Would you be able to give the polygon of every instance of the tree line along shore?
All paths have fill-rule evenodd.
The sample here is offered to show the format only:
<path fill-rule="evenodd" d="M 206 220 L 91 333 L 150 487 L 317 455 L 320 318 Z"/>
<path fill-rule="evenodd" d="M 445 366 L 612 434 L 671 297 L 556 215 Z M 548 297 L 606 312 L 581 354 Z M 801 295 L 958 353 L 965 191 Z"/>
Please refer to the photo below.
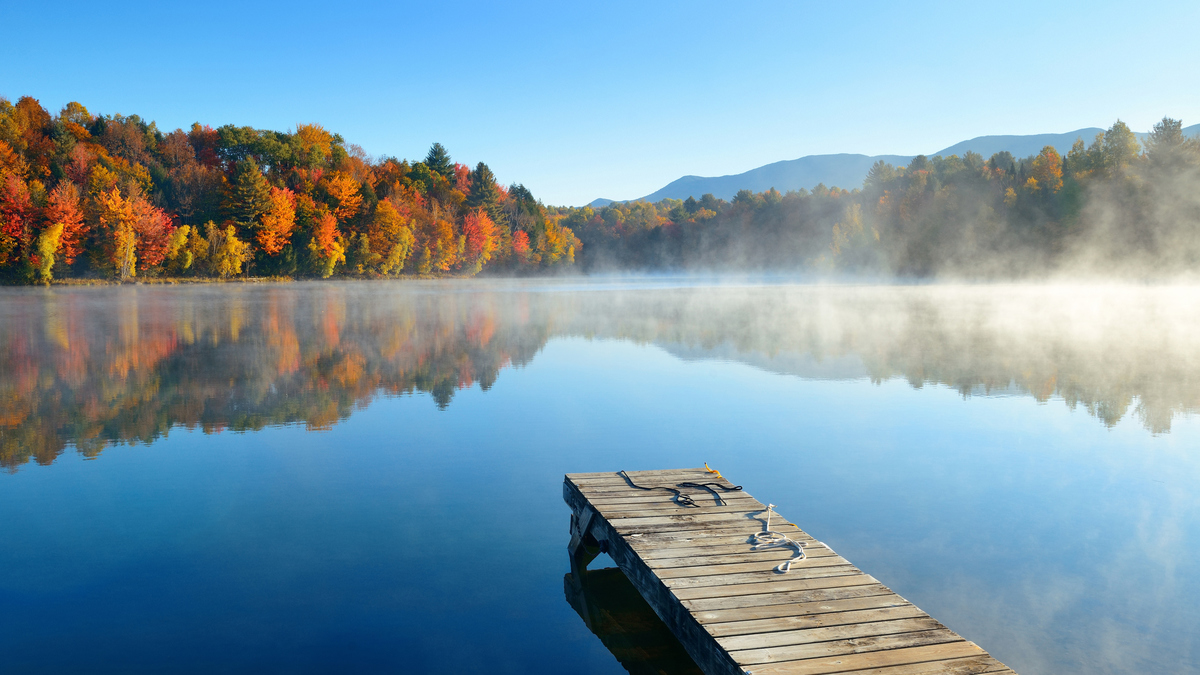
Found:
<path fill-rule="evenodd" d="M 452 161 L 446 149 L 435 142 L 421 161 L 375 158 L 318 124 L 300 124 L 287 133 L 226 125 L 216 129 L 199 124 L 165 133 L 136 115 L 94 115 L 74 101 L 53 116 L 28 95 L 14 103 L 0 98 L 0 282 L 25 283 L 228 279 L 499 275 L 610 271 L 798 271 L 917 277 L 1017 278 L 1059 272 L 1144 276 L 1190 274 L 1200 262 L 1200 143 L 1182 134 L 1182 122 L 1164 117 L 1143 142 L 1120 120 L 1089 142 L 1080 138 L 1065 156 L 1048 146 L 1037 155 L 1018 159 L 1010 154 L 916 157 L 906 166 L 874 165 L 860 188 L 815 186 L 812 190 L 741 192 L 728 201 L 710 195 L 684 200 L 617 202 L 601 208 L 546 206 L 521 184 L 501 185 L 485 162 L 472 168 Z"/>
<path fill-rule="evenodd" d="M 279 132 L 227 125 L 216 129 L 198 124 L 166 133 L 136 115 L 94 115 L 74 101 L 53 116 L 28 95 L 13 103 L 0 99 L 0 278 L 10 283 L 48 282 L 64 278 L 112 279 L 282 277 L 434 275 L 474 275 L 486 268 L 499 272 L 534 274 L 571 266 L 581 242 L 520 184 L 503 187 L 483 162 L 471 168 L 453 162 L 441 144 L 434 143 L 423 161 L 413 163 L 393 158 L 371 159 L 363 150 L 317 124 L 299 124 L 293 131 Z"/>
<path fill-rule="evenodd" d="M 876 162 L 860 187 L 851 190 L 819 184 L 811 190 L 754 192 L 742 190 L 728 202 L 708 194 L 698 199 L 616 203 L 597 209 L 586 207 L 548 210 L 583 241 L 583 269 L 805 270 L 810 272 L 913 278 L 1012 279 L 1065 275 L 1145 278 L 1194 274 L 1200 267 L 1200 142 L 1183 134 L 1181 121 L 1164 117 L 1142 141 L 1120 120 L 1092 139 L 1077 139 L 1065 156 L 1049 145 L 1035 156 L 1020 158 L 1003 151 L 986 158 L 973 152 L 945 157 L 916 156 L 906 167 Z"/>

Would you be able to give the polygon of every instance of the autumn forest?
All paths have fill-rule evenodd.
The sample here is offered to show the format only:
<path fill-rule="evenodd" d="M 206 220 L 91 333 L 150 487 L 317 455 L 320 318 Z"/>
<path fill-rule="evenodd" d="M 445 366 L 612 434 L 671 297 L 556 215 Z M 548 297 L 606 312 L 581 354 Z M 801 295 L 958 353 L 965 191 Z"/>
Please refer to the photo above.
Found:
<path fill-rule="evenodd" d="M 96 116 L 74 101 L 53 116 L 30 96 L 14 104 L 0 98 L 0 276 L 10 283 L 46 282 L 65 277 L 128 279 L 162 276 L 231 278 L 241 275 L 326 278 L 336 274 L 384 278 L 402 273 L 474 275 L 486 267 L 511 272 L 545 271 L 571 265 L 580 243 L 522 185 L 500 186 L 484 162 L 470 168 L 453 162 L 442 145 L 434 143 L 424 161 L 372 160 L 362 150 L 316 124 L 300 124 L 287 133 L 227 125 L 216 129 L 198 124 L 166 133 L 135 115 Z"/>
<path fill-rule="evenodd" d="M 707 194 L 698 199 L 620 202 L 599 209 L 546 206 L 521 184 L 501 185 L 485 162 L 471 167 L 453 162 L 445 147 L 435 142 L 421 161 L 374 157 L 318 124 L 300 124 L 288 132 L 199 124 L 165 133 L 137 115 L 95 115 L 74 101 L 54 115 L 28 95 L 13 103 L 0 97 L 0 281 L 11 284 L 44 283 L 72 278 L 121 280 L 262 277 L 293 278 L 508 275 L 621 270 L 803 271 L 879 275 L 1011 278 L 1065 271 L 1136 275 L 1189 273 L 1200 263 L 1200 143 L 1183 135 L 1181 121 L 1164 118 L 1143 142 L 1120 120 L 1094 139 L 1079 139 L 1065 156 L 1048 146 L 1037 156 L 1018 158 L 1011 154 L 917 157 L 906 167 L 877 162 L 861 186 L 815 186 L 812 190 L 739 192 L 730 202 Z"/>

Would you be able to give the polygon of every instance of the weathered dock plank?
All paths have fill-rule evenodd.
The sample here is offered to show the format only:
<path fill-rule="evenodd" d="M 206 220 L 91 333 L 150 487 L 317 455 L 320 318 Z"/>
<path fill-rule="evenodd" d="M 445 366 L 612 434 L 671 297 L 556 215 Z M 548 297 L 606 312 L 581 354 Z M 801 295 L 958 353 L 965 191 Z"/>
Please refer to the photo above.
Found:
<path fill-rule="evenodd" d="M 782 574 L 774 567 L 796 555 L 792 548 L 751 549 L 750 536 L 767 528 L 766 506 L 719 475 L 703 469 L 628 472 L 628 478 L 616 473 L 567 474 L 564 483 L 564 498 L 572 510 L 570 553 L 573 565 L 580 568 L 600 551 L 607 552 L 706 674 L 869 675 L 956 675 L 1013 674 L 1010 669 L 924 612 L 778 514 L 771 515 L 770 528 L 804 544 L 807 557 Z M 634 486 L 673 488 L 695 502 L 689 506 L 666 489 L 642 490 Z M 679 484 L 715 484 L 714 494 L 702 488 Z"/>

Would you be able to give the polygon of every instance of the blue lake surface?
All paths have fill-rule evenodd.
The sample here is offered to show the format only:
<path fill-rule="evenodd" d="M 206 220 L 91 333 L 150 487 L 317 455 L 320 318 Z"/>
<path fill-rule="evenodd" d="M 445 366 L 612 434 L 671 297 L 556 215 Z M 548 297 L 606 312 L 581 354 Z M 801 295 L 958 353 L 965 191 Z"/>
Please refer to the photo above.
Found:
<path fill-rule="evenodd" d="M 0 571 L 0 672 L 103 673 L 213 672 L 622 673 L 625 669 L 564 598 L 569 512 L 562 500 L 563 473 L 713 466 L 906 598 L 1022 674 L 1200 672 L 1200 330 L 1200 289 L 1182 287 L 972 286 L 864 287 L 663 279 L 233 285 L 0 290 Z"/>

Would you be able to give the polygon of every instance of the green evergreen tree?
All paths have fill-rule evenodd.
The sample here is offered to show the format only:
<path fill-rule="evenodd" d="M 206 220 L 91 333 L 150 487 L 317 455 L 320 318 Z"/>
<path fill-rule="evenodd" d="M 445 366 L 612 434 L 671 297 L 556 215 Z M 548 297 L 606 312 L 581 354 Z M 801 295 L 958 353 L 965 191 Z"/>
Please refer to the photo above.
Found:
<path fill-rule="evenodd" d="M 476 167 L 471 173 L 471 191 L 466 200 L 467 207 L 471 209 L 482 208 L 495 223 L 501 223 L 503 214 L 500 207 L 500 193 L 496 183 L 494 174 L 485 163 L 479 162 Z"/>
<path fill-rule="evenodd" d="M 431 147 L 423 163 L 432 171 L 448 179 L 452 179 L 454 175 L 454 165 L 446 149 L 439 143 L 435 142 Z"/>
<path fill-rule="evenodd" d="M 268 210 L 270 203 L 270 186 L 252 157 L 236 163 L 234 177 L 229 186 L 226 203 L 226 216 L 245 228 L 252 228 L 260 216 Z"/>

